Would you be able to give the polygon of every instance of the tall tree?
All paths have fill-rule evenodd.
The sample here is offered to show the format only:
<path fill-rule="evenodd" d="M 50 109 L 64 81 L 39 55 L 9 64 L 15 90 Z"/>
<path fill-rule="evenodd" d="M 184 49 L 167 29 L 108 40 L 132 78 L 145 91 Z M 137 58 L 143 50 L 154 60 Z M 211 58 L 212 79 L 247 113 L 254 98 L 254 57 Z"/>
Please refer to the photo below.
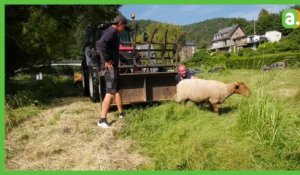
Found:
<path fill-rule="evenodd" d="M 269 12 L 265 9 L 261 9 L 258 15 L 258 19 L 256 25 L 257 23 L 256 28 L 256 33 L 259 34 L 264 34 L 267 30 L 271 28 L 272 19 Z"/>
<path fill-rule="evenodd" d="M 109 21 L 120 13 L 117 9 L 121 6 L 115 5 L 101 5 L 99 6 L 83 5 L 15 5 L 7 5 L 5 8 L 5 22 L 6 20 L 5 32 L 6 48 L 5 46 L 6 59 L 5 63 L 6 67 L 6 75 L 12 75 L 16 69 L 24 67 L 30 67 L 36 64 L 44 63 L 50 60 L 71 59 L 69 58 L 79 59 L 84 41 L 84 31 L 87 26 L 96 26 L 100 23 Z"/>

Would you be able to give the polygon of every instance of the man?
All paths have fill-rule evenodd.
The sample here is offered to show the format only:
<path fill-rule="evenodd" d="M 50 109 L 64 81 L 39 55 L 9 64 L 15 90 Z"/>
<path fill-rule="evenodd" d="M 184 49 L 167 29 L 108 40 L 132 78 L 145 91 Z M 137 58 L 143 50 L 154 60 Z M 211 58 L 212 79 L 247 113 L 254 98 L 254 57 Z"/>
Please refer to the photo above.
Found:
<path fill-rule="evenodd" d="M 178 73 L 175 77 L 175 81 L 177 85 L 182 79 L 195 79 L 196 77 L 189 73 L 187 69 L 184 65 L 181 64 L 177 66 L 177 71 Z"/>
<path fill-rule="evenodd" d="M 119 33 L 125 30 L 125 25 L 126 27 L 127 22 L 126 18 L 122 16 L 118 16 L 112 21 L 112 25 L 106 29 L 103 33 L 102 37 L 97 41 L 96 46 L 97 49 L 100 54 L 101 58 L 101 67 L 104 72 L 105 81 L 106 85 L 106 93 L 102 105 L 100 120 L 98 121 L 97 125 L 102 128 L 108 128 L 110 127 L 107 121 L 106 117 L 109 110 L 110 105 L 114 97 L 118 108 L 119 116 L 121 118 L 123 118 L 123 114 L 122 101 L 119 82 L 119 67 L 118 69 L 119 61 Z"/>

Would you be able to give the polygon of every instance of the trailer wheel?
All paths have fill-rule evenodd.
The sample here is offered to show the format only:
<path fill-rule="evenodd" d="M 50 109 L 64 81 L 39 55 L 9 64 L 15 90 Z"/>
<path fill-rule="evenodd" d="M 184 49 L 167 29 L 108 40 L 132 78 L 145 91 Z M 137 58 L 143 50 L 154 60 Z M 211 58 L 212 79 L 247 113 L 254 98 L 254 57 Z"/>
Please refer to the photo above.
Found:
<path fill-rule="evenodd" d="M 91 69 L 89 72 L 89 88 L 90 98 L 92 102 L 99 102 L 99 89 L 97 75 L 92 75 L 97 73 L 95 71 L 94 73 Z"/>

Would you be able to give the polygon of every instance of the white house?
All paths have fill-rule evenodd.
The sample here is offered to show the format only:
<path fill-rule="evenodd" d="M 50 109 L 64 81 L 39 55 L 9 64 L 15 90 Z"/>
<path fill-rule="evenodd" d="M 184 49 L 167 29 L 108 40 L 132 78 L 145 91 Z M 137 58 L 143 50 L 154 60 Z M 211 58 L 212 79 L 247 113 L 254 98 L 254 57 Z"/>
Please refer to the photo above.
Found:
<path fill-rule="evenodd" d="M 259 35 L 248 35 L 247 38 L 247 43 L 260 42 L 261 41 L 263 36 Z"/>
<path fill-rule="evenodd" d="M 281 39 L 282 35 L 282 33 L 278 31 L 274 31 L 276 30 L 272 31 L 269 31 L 265 33 L 265 37 L 266 37 L 268 41 L 273 42 L 277 42 Z"/>

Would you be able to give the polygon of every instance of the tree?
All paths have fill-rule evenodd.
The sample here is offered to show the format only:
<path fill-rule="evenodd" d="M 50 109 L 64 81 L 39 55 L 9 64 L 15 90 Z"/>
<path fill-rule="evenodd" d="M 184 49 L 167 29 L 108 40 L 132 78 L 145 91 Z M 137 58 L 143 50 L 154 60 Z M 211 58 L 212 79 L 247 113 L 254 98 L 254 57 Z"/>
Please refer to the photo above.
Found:
<path fill-rule="evenodd" d="M 291 30 L 286 29 L 282 26 L 281 21 L 281 12 L 277 14 L 278 13 L 269 13 L 267 10 L 263 9 L 262 9 L 259 14 L 258 21 L 257 20 L 256 30 L 258 34 L 263 34 L 268 31 L 272 30 L 276 30 L 282 32 L 283 35 L 287 35 Z"/>
<path fill-rule="evenodd" d="M 84 5 L 68 5 L 70 6 L 62 5 L 59 6 L 55 5 L 7 5 L 5 8 L 5 19 L 6 23 L 5 30 L 5 47 L 6 59 L 5 63 L 6 69 L 6 76 L 14 75 L 15 70 L 22 68 L 29 68 L 37 64 L 47 63 L 49 60 L 74 59 L 80 59 L 82 48 L 84 41 L 84 31 L 87 26 L 96 26 L 100 23 L 110 21 L 119 13 L 118 8 L 121 6 L 115 5 L 96 6 Z"/>
<path fill-rule="evenodd" d="M 271 28 L 272 19 L 269 12 L 265 9 L 261 9 L 261 10 L 258 15 L 258 19 L 256 25 L 257 23 L 256 28 L 256 33 L 259 34 L 264 34 L 267 30 Z"/>
<path fill-rule="evenodd" d="M 183 33 L 182 29 L 180 26 L 171 24 L 159 23 L 151 23 L 147 28 L 147 32 L 150 40 L 150 38 L 156 28 L 158 29 L 157 33 L 154 36 L 153 41 L 160 42 L 164 42 L 166 29 L 167 31 L 168 29 L 167 38 L 167 42 L 175 42 L 179 35 Z M 161 48 L 161 45 L 154 45 L 154 48 Z M 171 50 L 172 46 L 168 44 L 167 48 Z M 159 58 L 162 55 L 158 54 L 157 54 Z"/>

